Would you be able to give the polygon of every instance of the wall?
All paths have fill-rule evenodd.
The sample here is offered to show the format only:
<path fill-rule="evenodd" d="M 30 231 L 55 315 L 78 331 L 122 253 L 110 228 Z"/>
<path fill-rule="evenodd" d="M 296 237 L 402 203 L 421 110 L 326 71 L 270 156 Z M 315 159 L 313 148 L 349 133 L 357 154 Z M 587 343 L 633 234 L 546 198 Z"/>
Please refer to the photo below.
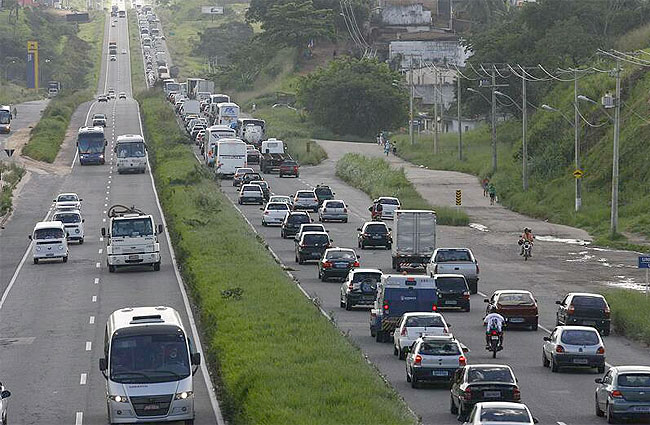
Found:
<path fill-rule="evenodd" d="M 449 63 L 463 68 L 468 55 L 457 40 L 410 41 L 405 41 L 399 40 L 397 41 L 391 41 L 389 47 L 389 57 L 391 61 L 398 55 L 402 55 L 401 64 L 401 68 L 406 70 L 409 66 L 410 58 L 411 54 L 415 59 L 437 64 Z"/>
<path fill-rule="evenodd" d="M 382 12 L 382 22 L 387 25 L 427 25 L 431 24 L 432 13 L 428 10 L 424 10 L 422 4 L 411 4 L 409 5 L 386 5 Z"/>

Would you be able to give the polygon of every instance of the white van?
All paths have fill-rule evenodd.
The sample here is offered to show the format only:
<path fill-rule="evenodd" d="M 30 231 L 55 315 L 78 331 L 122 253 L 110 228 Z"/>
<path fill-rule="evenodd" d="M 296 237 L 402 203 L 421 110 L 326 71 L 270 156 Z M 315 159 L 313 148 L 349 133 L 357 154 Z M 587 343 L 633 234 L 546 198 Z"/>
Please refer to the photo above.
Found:
<path fill-rule="evenodd" d="M 79 210 L 57 210 L 52 217 L 52 221 L 58 221 L 63 223 L 67 236 L 68 241 L 77 241 L 81 245 L 84 241 L 84 220 Z"/>
<path fill-rule="evenodd" d="M 208 137 L 206 138 L 207 142 L 205 145 L 203 154 L 207 165 L 212 166 L 214 165 L 215 161 L 216 144 L 219 139 L 226 138 L 235 138 L 236 131 L 228 126 L 222 125 L 216 125 L 207 128 L 206 131 L 208 133 Z"/>
<path fill-rule="evenodd" d="M 247 167 L 247 150 L 246 143 L 239 139 L 221 139 L 216 143 L 215 162 L 215 171 L 218 176 L 222 177 L 232 177 L 237 169 L 243 167 Z"/>
<path fill-rule="evenodd" d="M 64 263 L 67 262 L 69 253 L 65 228 L 62 222 L 58 221 L 45 221 L 37 223 L 31 235 L 29 235 L 29 239 L 33 241 L 33 260 L 34 264 L 38 264 L 40 259 L 55 259 L 60 258 Z"/>
<path fill-rule="evenodd" d="M 126 172 L 145 173 L 147 165 L 146 145 L 142 136 L 131 134 L 117 136 L 116 143 L 114 150 L 117 155 L 117 170 L 119 174 Z"/>
<path fill-rule="evenodd" d="M 193 374 L 197 371 L 201 361 L 201 355 L 196 350 L 190 335 L 185 330 L 178 312 L 169 306 L 124 308 L 116 311 L 109 316 L 105 329 L 103 356 L 99 360 L 99 368 L 106 380 L 108 423 L 164 422 L 181 421 L 192 424 L 195 415 L 194 408 Z"/>

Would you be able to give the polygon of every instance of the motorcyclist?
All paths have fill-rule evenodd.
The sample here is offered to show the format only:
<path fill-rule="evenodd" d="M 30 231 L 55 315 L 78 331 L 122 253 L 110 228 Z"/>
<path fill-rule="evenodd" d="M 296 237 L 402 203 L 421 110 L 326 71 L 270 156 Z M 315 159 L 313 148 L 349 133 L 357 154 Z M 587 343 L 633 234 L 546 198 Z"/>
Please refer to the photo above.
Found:
<path fill-rule="evenodd" d="M 534 234 L 533 236 L 532 231 L 530 228 L 526 227 L 523 234 L 521 235 L 519 240 L 519 244 L 521 247 L 520 255 L 524 255 L 524 242 L 529 242 L 531 245 L 531 251 L 530 255 L 532 258 L 532 247 L 534 240 Z"/>
<path fill-rule="evenodd" d="M 497 331 L 499 335 L 499 345 L 503 347 L 503 325 L 505 322 L 505 318 L 498 313 L 492 312 L 487 315 L 484 319 L 484 323 L 486 326 L 486 348 L 489 349 L 490 347 L 490 338 L 492 331 Z"/>
<path fill-rule="evenodd" d="M 381 203 L 380 203 L 378 199 L 377 199 L 373 201 L 373 205 L 369 208 L 370 213 L 371 211 L 371 220 L 381 219 L 381 216 L 383 211 L 383 207 Z"/>

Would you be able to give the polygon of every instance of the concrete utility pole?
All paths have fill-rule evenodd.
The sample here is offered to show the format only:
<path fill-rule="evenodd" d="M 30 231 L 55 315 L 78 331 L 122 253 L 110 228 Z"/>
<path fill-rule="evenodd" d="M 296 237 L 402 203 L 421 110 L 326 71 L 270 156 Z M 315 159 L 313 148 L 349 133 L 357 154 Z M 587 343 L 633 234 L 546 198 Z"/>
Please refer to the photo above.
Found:
<path fill-rule="evenodd" d="M 458 158 L 461 162 L 463 158 L 462 148 L 463 150 L 462 141 L 462 129 L 461 106 L 461 79 L 459 74 L 457 74 L 457 109 L 458 131 Z"/>
<path fill-rule="evenodd" d="M 491 76 L 491 105 L 492 109 L 491 126 L 492 148 L 492 170 L 495 174 L 497 170 L 497 146 L 496 123 L 496 96 L 495 92 L 496 88 L 496 82 L 495 69 L 492 65 Z"/>
<path fill-rule="evenodd" d="M 612 190 L 611 211 L 611 222 L 610 224 L 612 237 L 617 234 L 618 224 L 618 209 L 619 175 L 619 143 L 620 121 L 621 89 L 621 73 L 620 60 L 617 59 L 615 72 L 616 82 L 615 107 L 614 127 L 613 148 Z"/>
<path fill-rule="evenodd" d="M 414 96 L 413 73 L 413 56 L 411 56 L 409 66 L 409 73 L 410 77 L 409 88 L 410 97 L 409 102 L 409 136 L 411 145 L 415 145 L 415 141 L 413 129 L 413 106 Z"/>
<path fill-rule="evenodd" d="M 578 84 L 577 71 L 574 71 L 574 156 L 575 170 L 580 170 L 581 165 L 580 162 L 580 156 L 579 133 L 580 127 L 578 105 Z M 578 212 L 581 207 L 581 178 L 575 178 L 575 211 Z"/>
<path fill-rule="evenodd" d="M 434 154 L 438 154 L 438 93 L 438 70 L 436 67 L 434 70 L 434 79 L 433 83 L 434 91 L 434 115 L 433 119 L 434 133 L 433 144 Z"/>
<path fill-rule="evenodd" d="M 526 79 L 522 77 L 522 182 L 524 191 L 528 190 L 528 183 L 527 144 L 527 104 L 526 83 Z"/>

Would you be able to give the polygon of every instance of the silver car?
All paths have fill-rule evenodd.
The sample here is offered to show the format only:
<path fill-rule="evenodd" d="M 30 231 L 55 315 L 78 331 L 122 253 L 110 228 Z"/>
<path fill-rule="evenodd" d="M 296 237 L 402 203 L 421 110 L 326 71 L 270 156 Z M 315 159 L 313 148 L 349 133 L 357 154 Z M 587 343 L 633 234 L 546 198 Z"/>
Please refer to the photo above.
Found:
<path fill-rule="evenodd" d="M 325 200 L 319 209 L 318 215 L 321 222 L 328 221 L 332 221 L 336 220 L 344 222 L 348 222 L 348 212 L 347 207 L 344 201 L 340 200 Z"/>
<path fill-rule="evenodd" d="M 294 206 L 294 210 L 311 210 L 314 212 L 318 211 L 319 205 L 318 200 L 314 191 L 312 190 L 298 190 L 295 195 L 293 201 Z"/>
<path fill-rule="evenodd" d="M 376 200 L 382 205 L 382 212 L 381 219 L 394 219 L 394 213 L 398 208 L 399 210 L 401 205 L 399 199 L 394 197 L 380 197 Z"/>
<path fill-rule="evenodd" d="M 550 336 L 544 338 L 542 357 L 542 362 L 544 367 L 550 367 L 552 372 L 559 372 L 561 367 L 582 367 L 597 368 L 599 373 L 604 373 L 605 369 L 605 350 L 603 342 L 597 330 L 591 327 L 579 326 L 557 326 L 553 331 Z"/>
<path fill-rule="evenodd" d="M 259 185 L 246 184 L 242 186 L 242 187 L 239 193 L 238 202 L 241 205 L 248 203 L 255 203 L 261 205 L 265 202 L 264 201 L 262 190 Z"/>
<path fill-rule="evenodd" d="M 616 423 L 622 418 L 632 418 L 650 415 L 650 366 L 617 366 L 609 369 L 603 378 L 599 378 L 595 380 L 597 384 L 595 392 L 595 410 L 597 416 L 606 416 L 609 423 Z"/>
<path fill-rule="evenodd" d="M 531 425 L 539 423 L 537 418 L 533 417 L 526 405 L 522 403 L 502 402 L 482 402 L 476 404 L 464 425 L 489 425 L 497 423 L 506 423 L 509 425 Z"/>
<path fill-rule="evenodd" d="M 467 364 L 465 353 L 470 350 L 464 348 L 452 335 L 440 336 L 430 336 L 426 335 L 417 339 L 412 345 L 406 359 L 406 380 L 411 383 L 412 388 L 417 388 L 419 383 L 425 381 L 430 382 L 449 383 L 458 368 Z"/>

